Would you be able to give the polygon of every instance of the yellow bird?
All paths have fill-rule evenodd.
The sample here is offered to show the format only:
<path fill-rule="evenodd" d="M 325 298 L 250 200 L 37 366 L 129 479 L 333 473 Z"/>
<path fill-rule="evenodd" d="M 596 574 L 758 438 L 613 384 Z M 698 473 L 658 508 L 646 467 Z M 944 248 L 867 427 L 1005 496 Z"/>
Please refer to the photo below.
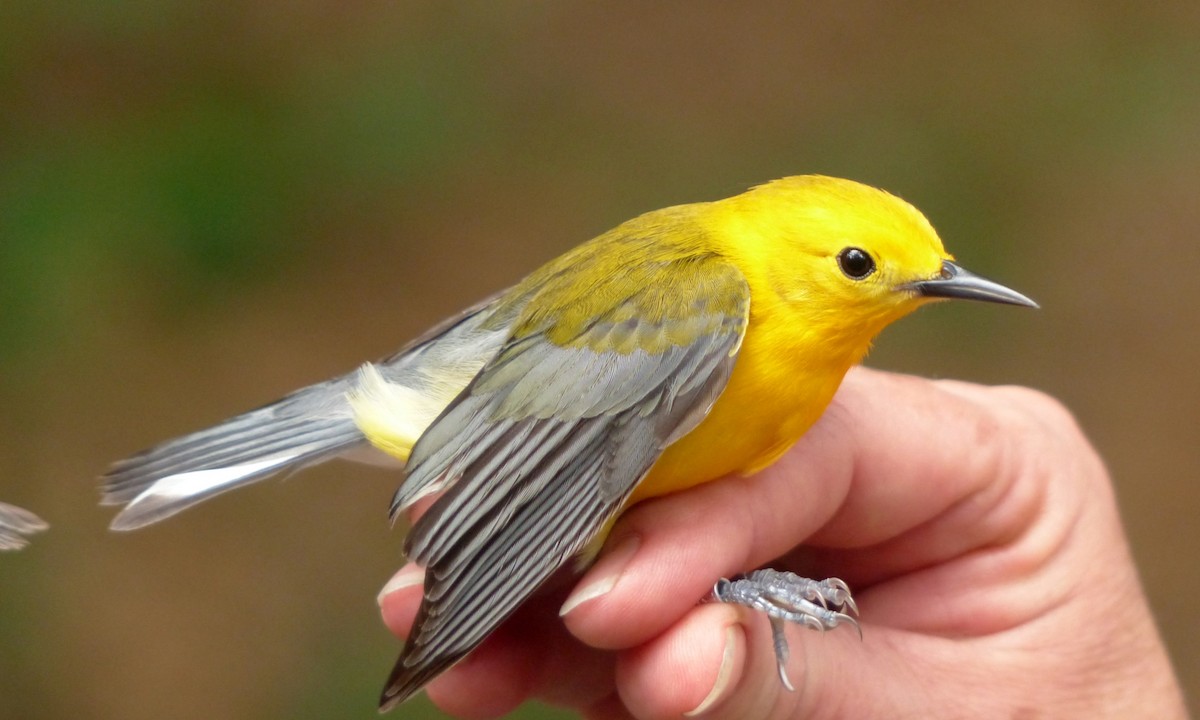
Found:
<path fill-rule="evenodd" d="M 126 505 L 111 526 L 124 531 L 163 519 L 204 499 L 280 471 L 374 448 L 404 463 L 406 475 L 391 504 L 393 518 L 424 496 L 440 494 L 406 537 L 407 557 L 426 568 L 424 601 L 380 702 L 383 710 L 398 704 L 466 655 L 567 561 L 592 556 L 620 513 L 636 502 L 736 473 L 751 474 L 776 460 L 819 418 L 850 367 L 859 362 L 883 327 L 933 299 L 962 298 L 1036 307 L 1031 299 L 959 268 L 921 212 L 888 193 L 855 182 L 819 176 L 777 179 L 725 200 L 672 207 L 641 215 L 553 260 L 513 287 L 436 327 L 392 356 L 351 374 L 299 390 L 277 402 L 117 462 L 105 477 L 104 503 Z"/>

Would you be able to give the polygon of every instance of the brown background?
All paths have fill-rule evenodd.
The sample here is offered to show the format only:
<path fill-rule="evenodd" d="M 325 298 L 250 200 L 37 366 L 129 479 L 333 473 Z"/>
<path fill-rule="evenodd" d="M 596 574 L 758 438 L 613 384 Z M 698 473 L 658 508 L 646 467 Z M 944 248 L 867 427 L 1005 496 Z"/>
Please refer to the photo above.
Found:
<path fill-rule="evenodd" d="M 399 561 L 400 537 L 383 522 L 395 475 L 338 463 L 218 499 L 169 523 L 129 535 L 108 535 L 92 482 L 109 461 L 382 355 L 439 318 L 508 283 L 555 254 L 638 212 L 674 203 L 721 197 L 776 176 L 821 171 L 885 186 L 923 208 L 965 265 L 1024 290 L 1045 306 L 1039 314 L 968 305 L 927 310 L 885 334 L 869 364 L 917 373 L 1041 387 L 1069 403 L 1110 464 L 1149 596 L 1193 703 L 1200 692 L 1200 604 L 1196 578 L 1200 465 L 1200 310 L 1200 6 L 1195 3 L 785 3 L 573 4 L 408 2 L 397 8 L 316 0 L 225 8 L 190 0 L 142 3 L 3 3 L 0 19 L 0 497 L 41 512 L 55 527 L 22 554 L 0 556 L 0 716 L 27 718 L 368 718 L 396 646 L 378 622 L 373 595 Z"/>

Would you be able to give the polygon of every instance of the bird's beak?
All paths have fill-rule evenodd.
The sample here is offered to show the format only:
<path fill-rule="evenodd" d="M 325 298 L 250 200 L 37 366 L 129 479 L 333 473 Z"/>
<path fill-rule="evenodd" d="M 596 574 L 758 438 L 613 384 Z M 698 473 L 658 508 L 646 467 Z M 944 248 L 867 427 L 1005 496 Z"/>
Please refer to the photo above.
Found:
<path fill-rule="evenodd" d="M 1009 288 L 974 274 L 950 261 L 943 261 L 940 275 L 934 278 L 907 283 L 901 288 L 929 298 L 965 299 L 1038 308 L 1038 304 L 1024 295 Z"/>

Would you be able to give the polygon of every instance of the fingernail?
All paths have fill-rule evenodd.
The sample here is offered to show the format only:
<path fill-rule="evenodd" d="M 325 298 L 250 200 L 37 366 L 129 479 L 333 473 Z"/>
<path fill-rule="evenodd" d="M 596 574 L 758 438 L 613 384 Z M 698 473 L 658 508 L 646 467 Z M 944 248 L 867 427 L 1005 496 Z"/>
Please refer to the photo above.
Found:
<path fill-rule="evenodd" d="M 629 561 L 635 553 L 640 543 L 640 538 L 636 535 L 631 535 L 619 542 L 616 548 L 602 557 L 587 575 L 596 578 L 575 589 L 566 600 L 560 609 L 559 616 L 565 616 L 580 605 L 610 592 L 615 586 Z"/>
<path fill-rule="evenodd" d="M 705 713 L 721 700 L 729 687 L 734 668 L 735 647 L 738 642 L 741 631 L 740 626 L 730 625 L 725 628 L 725 639 L 721 663 L 713 687 L 701 702 L 693 709 L 684 713 L 685 717 L 693 717 Z"/>
<path fill-rule="evenodd" d="M 420 585 L 423 581 L 425 573 L 424 569 L 418 565 L 410 563 L 402 568 L 390 578 L 377 596 L 377 604 L 381 605 L 386 596 L 398 590 L 416 585 Z"/>

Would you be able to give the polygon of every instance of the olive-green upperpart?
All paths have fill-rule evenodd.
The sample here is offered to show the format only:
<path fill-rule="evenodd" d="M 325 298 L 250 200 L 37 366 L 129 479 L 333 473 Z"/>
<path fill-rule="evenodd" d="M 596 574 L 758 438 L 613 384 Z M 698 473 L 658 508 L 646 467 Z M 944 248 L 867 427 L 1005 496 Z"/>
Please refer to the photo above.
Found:
<path fill-rule="evenodd" d="M 558 346 L 628 354 L 638 350 L 658 354 L 669 347 L 691 345 L 697 338 L 720 331 L 734 317 L 744 313 L 748 292 L 739 272 L 706 241 L 700 218 L 708 203 L 666 208 L 637 217 L 553 260 L 520 283 L 498 306 L 493 320 L 498 328 L 515 315 L 510 337 L 516 343 L 536 335 Z"/>

